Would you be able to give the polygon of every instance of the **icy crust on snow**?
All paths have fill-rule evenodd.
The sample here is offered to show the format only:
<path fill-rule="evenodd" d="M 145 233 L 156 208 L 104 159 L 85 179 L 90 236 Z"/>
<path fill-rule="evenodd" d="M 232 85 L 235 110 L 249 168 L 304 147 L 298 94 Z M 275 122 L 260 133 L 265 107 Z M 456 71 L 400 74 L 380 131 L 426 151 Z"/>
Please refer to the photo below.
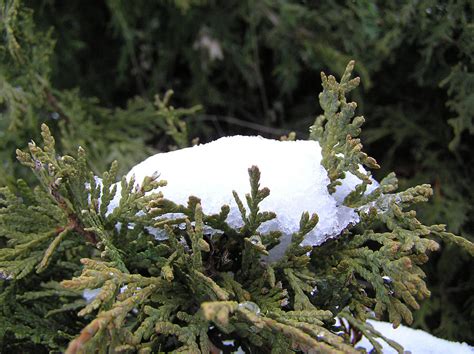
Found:
<path fill-rule="evenodd" d="M 393 328 L 391 323 L 369 320 L 368 322 L 378 331 L 382 333 L 386 337 L 395 341 L 404 347 L 404 351 L 409 351 L 413 354 L 442 354 L 446 353 L 457 354 L 474 354 L 474 347 L 464 343 L 452 342 L 438 338 L 428 333 L 421 330 L 417 330 L 400 325 L 397 329 Z M 383 347 L 383 353 L 387 354 L 398 353 L 395 349 L 391 347 L 381 339 L 376 339 Z M 355 346 L 365 348 L 368 352 L 373 348 L 367 338 L 363 337 L 361 341 Z"/>
<path fill-rule="evenodd" d="M 232 194 L 233 189 L 237 192 L 246 207 L 245 194 L 250 192 L 248 168 L 255 164 L 261 171 L 260 188 L 266 187 L 270 188 L 270 194 L 260 205 L 260 211 L 274 211 L 278 217 L 261 225 L 258 231 L 262 233 L 275 230 L 282 231 L 281 243 L 271 252 L 277 257 L 284 252 L 291 239 L 291 234 L 299 230 L 300 217 L 303 212 L 318 213 L 319 223 L 306 237 L 302 244 L 316 246 L 337 235 L 350 224 L 359 222 L 359 217 L 355 210 L 342 205 L 344 198 L 361 180 L 349 173 L 332 196 L 327 190 L 329 180 L 327 173 L 321 163 L 321 147 L 317 141 L 280 141 L 263 138 L 259 136 L 233 136 L 221 138 L 213 142 L 166 153 L 156 154 L 133 167 L 127 175 L 127 180 L 134 176 L 137 183 L 143 181 L 144 177 L 158 173 L 162 179 L 167 181 L 167 186 L 160 188 L 166 198 L 180 204 L 186 204 L 190 195 L 200 198 L 204 213 L 209 214 L 219 213 L 223 204 L 230 205 L 230 211 L 227 221 L 231 226 L 237 228 L 243 226 L 241 216 Z M 108 209 L 112 209 L 118 204 L 118 200 L 114 200 Z M 377 187 L 375 182 L 368 191 Z"/>

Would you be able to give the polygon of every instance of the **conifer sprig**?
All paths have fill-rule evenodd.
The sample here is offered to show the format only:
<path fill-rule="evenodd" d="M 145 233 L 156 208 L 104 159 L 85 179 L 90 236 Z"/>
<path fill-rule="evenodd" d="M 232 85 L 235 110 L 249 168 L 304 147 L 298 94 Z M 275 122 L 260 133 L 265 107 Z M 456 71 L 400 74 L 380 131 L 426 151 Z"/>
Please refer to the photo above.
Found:
<path fill-rule="evenodd" d="M 333 194 L 337 186 L 341 184 L 340 180 L 345 178 L 345 172 L 350 172 L 361 179 L 362 183 L 358 190 L 359 194 L 364 192 L 367 184 L 371 184 L 369 172 L 364 173 L 359 170 L 359 165 L 364 165 L 370 168 L 380 168 L 375 160 L 362 151 L 362 145 L 358 137 L 365 119 L 361 115 L 354 118 L 354 113 L 357 106 L 355 102 L 347 102 L 346 94 L 356 88 L 360 82 L 360 77 L 350 79 L 355 63 L 354 61 L 350 61 L 339 83 L 336 80 L 334 76 L 321 73 L 323 90 L 319 96 L 319 101 L 324 114 L 317 117 L 314 123 L 310 128 L 310 138 L 319 141 L 322 148 L 322 165 L 327 169 L 330 182 L 327 189 Z"/>

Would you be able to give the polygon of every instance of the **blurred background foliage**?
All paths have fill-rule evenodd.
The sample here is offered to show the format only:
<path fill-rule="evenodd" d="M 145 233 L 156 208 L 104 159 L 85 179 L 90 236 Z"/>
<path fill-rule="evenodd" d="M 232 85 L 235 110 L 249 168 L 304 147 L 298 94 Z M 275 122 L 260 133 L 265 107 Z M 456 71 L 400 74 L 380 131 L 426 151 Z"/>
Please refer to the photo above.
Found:
<path fill-rule="evenodd" d="M 474 127 L 474 4 L 470 0 L 449 1 L 421 0 L 379 1 L 374 0 L 332 1 L 259 0 L 255 1 L 179 0 L 172 1 L 124 0 L 41 0 L 20 2 L 1 0 L 2 44 L 0 50 L 0 185 L 8 185 L 18 177 L 29 179 L 14 160 L 15 147 L 38 137 L 40 123 L 47 122 L 54 132 L 62 153 L 74 152 L 78 144 L 87 148 L 95 171 L 103 171 L 115 158 L 121 162 L 122 173 L 151 153 L 183 146 L 194 137 L 205 143 L 222 135 L 251 134 L 277 138 L 293 130 L 301 140 L 308 137 L 307 129 L 319 112 L 316 95 L 320 90 L 320 70 L 340 74 L 350 59 L 355 59 L 363 87 L 353 94 L 367 120 L 362 139 L 369 154 L 376 157 L 383 170 L 375 172 L 378 179 L 394 170 L 401 179 L 402 188 L 429 182 L 434 186 L 435 194 L 429 206 L 424 206 L 419 214 L 424 223 L 447 223 L 449 230 L 473 240 L 474 209 L 473 165 Z M 474 263 L 460 249 L 445 246 L 426 266 L 432 296 L 416 314 L 415 325 L 438 336 L 453 340 L 474 342 Z M 172 105 L 191 109 L 175 109 L 154 96 L 169 89 L 174 89 Z"/>

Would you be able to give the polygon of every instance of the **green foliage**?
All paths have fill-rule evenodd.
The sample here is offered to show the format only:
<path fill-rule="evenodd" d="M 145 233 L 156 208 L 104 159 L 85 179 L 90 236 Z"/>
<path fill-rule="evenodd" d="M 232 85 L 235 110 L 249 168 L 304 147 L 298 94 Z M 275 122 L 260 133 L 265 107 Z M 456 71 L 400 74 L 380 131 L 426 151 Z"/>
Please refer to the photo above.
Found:
<path fill-rule="evenodd" d="M 59 149 L 64 153 L 74 153 L 78 146 L 86 146 L 90 148 L 89 163 L 96 173 L 105 165 L 117 159 L 122 163 L 120 174 L 124 172 L 137 161 L 161 149 L 167 149 L 169 145 L 188 146 L 190 141 L 188 134 L 179 118 L 191 115 L 200 109 L 199 105 L 189 109 L 175 109 L 169 104 L 172 92 L 168 92 L 162 101 L 157 95 L 155 102 L 138 97 L 129 100 L 124 108 L 111 109 L 100 106 L 96 98 L 83 98 L 78 89 L 58 90 L 50 82 L 52 56 L 54 44 L 50 30 L 42 32 L 37 29 L 32 17 L 32 11 L 24 7 L 20 1 L 4 1 L 0 3 L 2 34 L 5 39 L 0 46 L 0 156 L 4 162 L 0 167 L 0 185 L 13 185 L 16 178 L 22 175 L 14 161 L 12 154 L 18 142 L 37 138 L 37 127 L 46 121 L 53 129 Z M 150 146 L 150 141 L 160 138 L 164 146 Z"/>
<path fill-rule="evenodd" d="M 118 168 L 115 162 L 99 181 L 88 166 L 85 150 L 79 147 L 76 157 L 57 154 L 54 139 L 48 127 L 42 124 L 43 147 L 30 143 L 28 152 L 17 150 L 18 160 L 33 171 L 41 185 L 32 191 L 23 181 L 18 183 L 21 199 L 9 187 L 2 190 L 0 222 L 0 236 L 7 240 L 0 252 L 0 265 L 4 298 L 17 286 L 16 299 L 25 302 L 55 296 L 62 300 L 40 310 L 45 316 L 42 321 L 32 313 L 26 318 L 36 320 L 34 329 L 28 330 L 7 320 L 2 328 L 4 347 L 26 349 L 38 344 L 48 349 L 64 349 L 65 339 L 70 339 L 78 329 L 69 325 L 65 333 L 55 330 L 58 320 L 50 324 L 48 318 L 66 314 L 77 316 L 87 323 L 67 346 L 66 353 L 125 351 L 146 353 L 158 351 L 189 352 L 195 353 L 235 349 L 240 346 L 246 350 L 257 348 L 260 352 L 314 351 L 328 353 L 355 352 L 351 332 L 362 333 L 372 341 L 379 336 L 401 352 L 402 348 L 364 324 L 367 318 L 388 313 L 391 322 L 396 326 L 402 321 L 412 323 L 411 309 L 419 308 L 418 301 L 429 295 L 420 266 L 428 260 L 428 251 L 437 250 L 438 244 L 430 238 L 437 234 L 472 250 L 472 244 L 444 231 L 443 225 L 425 226 L 416 219 L 414 211 L 404 211 L 415 203 L 427 201 L 432 189 L 425 184 L 395 194 L 397 179 L 392 175 L 381 181 L 379 188 L 367 196 L 360 194 L 350 196 L 352 203 L 357 206 L 362 222 L 336 239 L 317 247 L 300 246 L 305 235 L 318 224 L 318 215 L 302 214 L 299 231 L 295 233 L 283 257 L 274 263 L 265 258 L 281 236 L 279 232 L 259 233 L 259 225 L 275 217 L 274 213 L 260 210 L 259 204 L 270 194 L 268 188 L 260 188 L 260 173 L 256 165 L 249 168 L 250 193 L 245 196 L 249 214 L 239 196 L 234 192 L 244 225 L 235 230 L 225 222 L 230 208 L 224 205 L 218 215 L 204 215 L 198 197 L 191 196 L 186 207 L 165 199 L 158 189 L 167 182 L 157 180 L 158 176 L 146 177 L 138 186 L 133 179 L 114 184 Z M 339 136 L 348 129 L 338 122 L 340 114 L 327 115 L 328 124 L 319 130 L 323 152 L 335 144 L 330 136 Z M 346 99 L 343 90 L 324 99 L 327 107 L 344 107 Z M 57 280 L 25 287 L 23 283 L 49 272 Z M 346 83 L 352 69 L 351 63 L 339 84 L 332 78 L 330 87 L 323 80 L 323 88 L 336 90 Z M 86 289 L 98 289 L 98 293 L 87 303 L 79 297 Z M 6 302 L 2 313 L 5 318 L 10 307 L 21 308 L 21 304 Z M 64 258 L 69 262 L 74 273 L 63 274 Z M 166 239 L 154 238 L 152 229 L 166 233 Z M 349 325 L 333 323 L 335 315 L 345 319 Z M 110 208 L 116 193 L 121 193 L 115 208 Z M 182 213 L 185 218 L 166 218 L 171 213 Z M 357 160 L 360 155 L 346 154 L 345 160 Z M 34 221 L 23 228 L 25 216 Z M 233 345 L 225 345 L 225 339 L 233 339 Z M 83 267 L 79 275 L 79 259 Z M 33 338 L 25 342 L 26 334 Z"/>
<path fill-rule="evenodd" d="M 328 78 L 324 73 L 321 73 L 323 90 L 319 96 L 320 104 L 325 114 L 319 116 L 310 128 L 310 138 L 319 141 L 322 147 L 322 163 L 327 171 L 331 182 L 328 187 L 329 193 L 334 193 L 337 185 L 342 184 L 339 180 L 345 178 L 345 172 L 349 172 L 360 178 L 363 182 L 357 191 L 360 195 L 365 191 L 367 184 L 371 184 L 370 173 L 364 174 L 358 168 L 362 164 L 370 168 L 379 168 L 375 160 L 364 153 L 359 139 L 355 139 L 360 133 L 364 118 L 360 116 L 353 118 L 357 104 L 353 102 L 347 103 L 345 95 L 359 85 L 360 78 L 349 80 L 355 64 L 352 60 L 348 65 L 339 84 L 331 74 Z"/>
<path fill-rule="evenodd" d="M 365 223 L 349 231 L 354 235 L 334 240 L 339 276 L 307 283 L 305 263 L 314 268 L 297 242 L 317 219 L 308 215 L 302 217 L 302 226 L 279 270 L 265 267 L 265 284 L 244 285 L 228 271 L 237 260 L 224 247 L 236 237 L 245 252 L 245 270 L 241 277 L 252 277 L 262 271 L 253 259 L 261 256 L 278 241 L 278 234 L 254 235 L 248 231 L 271 214 L 258 211 L 257 195 L 249 194 L 254 213 L 246 230 L 234 230 L 226 224 L 227 206 L 218 215 L 202 215 L 203 223 L 227 234 L 213 249 L 206 236 L 195 230 L 198 200 L 192 197 L 188 206 L 177 206 L 158 197 L 150 201 L 135 192 L 130 181 L 121 186 L 123 205 L 108 216 L 107 207 L 113 197 L 112 189 L 102 188 L 92 176 L 117 159 L 110 172 L 103 175 L 103 184 L 109 186 L 133 164 L 156 151 L 189 145 L 189 139 L 197 135 L 204 141 L 219 135 L 258 133 L 280 137 L 292 129 L 302 138 L 314 115 L 314 85 L 321 69 L 340 73 L 351 57 L 357 59 L 364 90 L 351 93 L 370 120 L 362 135 L 366 148 L 383 166 L 376 175 L 378 180 L 394 169 L 403 190 L 428 181 L 433 185 L 433 199 L 417 213 L 425 225 L 447 223 L 449 230 L 472 240 L 474 193 L 472 186 L 472 141 L 473 4 L 469 1 L 344 1 L 300 2 L 289 0 L 252 2 L 228 1 L 223 4 L 203 0 L 96 2 L 92 8 L 73 0 L 66 7 L 51 1 L 27 2 L 34 12 L 18 1 L 1 0 L 0 12 L 2 37 L 0 53 L 0 187 L 0 218 L 1 276 L 17 278 L 0 282 L 1 352 L 35 352 L 43 350 L 60 350 L 102 311 L 108 311 L 112 303 L 82 318 L 75 313 L 85 305 L 81 291 L 60 289 L 58 282 L 80 275 L 80 258 L 109 262 L 115 270 L 173 281 L 181 275 L 173 270 L 178 254 L 170 256 L 166 245 L 150 247 L 155 241 L 146 228 L 157 223 L 135 213 L 140 209 L 151 216 L 173 207 L 185 212 L 191 225 L 178 233 L 195 246 L 190 262 L 203 262 L 204 274 L 231 295 L 230 302 L 244 303 L 265 287 L 269 303 L 284 302 L 285 319 L 290 319 L 289 305 L 305 309 L 309 303 L 340 314 L 342 304 L 352 304 L 346 321 L 352 324 L 345 332 L 372 332 L 361 320 L 353 317 L 366 295 L 371 307 L 380 298 L 382 309 L 399 308 L 389 316 L 410 318 L 394 299 L 414 308 L 411 295 L 422 308 L 414 314 L 414 325 L 449 339 L 472 341 L 473 279 L 468 273 L 473 261 L 469 253 L 446 243 L 444 239 L 460 243 L 472 253 L 472 245 L 444 231 L 441 226 L 428 229 L 443 249 L 423 267 L 432 296 L 421 303 L 417 297 L 427 295 L 420 284 L 420 295 L 411 288 L 422 279 L 419 266 L 426 260 L 409 255 L 431 245 L 419 233 L 427 231 L 406 214 L 410 226 L 398 224 L 399 197 L 423 199 L 429 194 L 427 186 L 396 194 L 394 176 L 386 177 L 386 186 L 363 198 L 364 182 L 344 203 L 356 209 L 368 203 L 388 216 L 373 215 L 369 207 L 361 210 Z M 345 141 L 348 132 L 356 142 L 362 120 L 354 117 L 345 101 L 334 103 L 340 111 L 323 110 L 318 140 L 339 142 L 340 155 L 331 154 L 331 145 L 325 144 L 325 162 L 334 188 L 342 176 L 365 159 Z M 174 323 L 161 325 L 160 330 L 185 346 L 196 342 L 205 352 L 211 343 L 220 343 L 229 334 L 197 332 L 208 319 L 161 306 L 161 310 L 144 304 L 139 333 L 146 332 L 175 313 Z M 27 187 L 39 183 L 14 160 L 18 143 L 41 139 L 38 127 L 45 122 L 52 128 L 58 155 L 75 155 L 78 146 L 88 147 L 87 169 L 76 160 L 50 162 L 59 166 L 52 176 L 38 163 L 36 173 L 42 175 L 42 187 Z M 398 263 L 410 277 L 398 280 L 397 291 L 380 287 L 382 271 L 394 272 Z M 168 93 L 162 100 L 154 95 L 173 86 L 179 106 L 203 105 L 207 112 L 171 108 Z M 290 350 L 288 338 L 304 338 L 280 326 L 282 335 L 270 339 L 285 352 Z M 406 267 L 403 255 L 387 251 L 388 244 L 404 247 L 414 269 Z M 370 238 L 363 226 L 372 228 L 376 239 L 359 246 L 348 240 Z M 222 278 L 207 273 L 209 258 L 215 259 Z M 326 97 L 342 88 L 328 77 Z M 347 265 L 342 261 L 346 254 L 352 254 L 359 264 Z M 162 222 L 177 233 L 175 223 L 186 223 L 186 219 Z M 389 257 L 392 269 L 381 268 L 380 258 Z M 317 286 L 319 303 L 307 292 Z M 191 329 L 188 339 L 176 325 Z M 103 329 L 95 338 L 96 345 L 102 344 Z M 299 321 L 320 317 L 296 315 Z M 140 344 L 151 338 L 135 337 Z M 349 160 L 343 146 L 353 152 Z M 82 168 L 74 178 L 70 172 Z M 58 171 L 69 170 L 64 178 Z M 130 350 L 125 343 L 119 350 Z"/>

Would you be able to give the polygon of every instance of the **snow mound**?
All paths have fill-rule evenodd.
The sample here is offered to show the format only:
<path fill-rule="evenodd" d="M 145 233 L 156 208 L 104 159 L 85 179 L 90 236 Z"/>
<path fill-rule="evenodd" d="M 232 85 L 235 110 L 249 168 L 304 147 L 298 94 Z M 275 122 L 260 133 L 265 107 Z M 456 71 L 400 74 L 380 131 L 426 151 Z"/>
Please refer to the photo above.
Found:
<path fill-rule="evenodd" d="M 209 214 L 218 213 L 224 204 L 231 206 L 227 221 L 230 225 L 237 228 L 243 225 L 240 213 L 232 194 L 233 189 L 237 192 L 245 204 L 245 194 L 250 192 L 248 168 L 255 164 L 261 172 L 260 186 L 270 188 L 270 194 L 260 205 L 260 211 L 272 211 L 277 214 L 277 218 L 262 225 L 258 231 L 263 233 L 277 229 L 283 232 L 280 244 L 272 250 L 272 258 L 277 258 L 282 255 L 290 241 L 292 233 L 298 231 L 301 214 L 306 211 L 319 214 L 319 223 L 306 237 L 302 244 L 316 246 L 337 235 L 350 224 L 359 222 L 359 217 L 355 210 L 342 205 L 343 198 L 361 181 L 349 172 L 333 196 L 326 190 L 329 182 L 326 170 L 321 164 L 321 147 L 317 141 L 280 141 L 268 139 L 258 136 L 234 136 L 221 138 L 213 142 L 166 153 L 156 154 L 133 167 L 127 175 L 127 180 L 134 176 L 137 183 L 142 181 L 144 177 L 158 173 L 168 184 L 160 189 L 166 198 L 180 204 L 186 204 L 190 194 L 200 198 L 204 213 Z M 114 202 L 109 208 L 113 209 L 118 201 Z M 375 182 L 369 190 L 373 190 L 376 186 Z"/>
<path fill-rule="evenodd" d="M 440 354 L 444 353 L 469 354 L 474 354 L 474 348 L 465 343 L 452 342 L 438 338 L 426 332 L 409 328 L 402 325 L 395 330 L 390 323 L 369 320 L 368 322 L 378 331 L 382 333 L 386 337 L 395 341 L 404 347 L 404 351 L 409 351 L 413 354 Z M 364 348 L 368 351 L 372 350 L 372 345 L 364 336 L 363 339 L 355 346 Z M 391 347 L 382 340 L 376 340 L 383 345 L 383 353 L 388 354 L 397 353 L 396 350 Z"/>

